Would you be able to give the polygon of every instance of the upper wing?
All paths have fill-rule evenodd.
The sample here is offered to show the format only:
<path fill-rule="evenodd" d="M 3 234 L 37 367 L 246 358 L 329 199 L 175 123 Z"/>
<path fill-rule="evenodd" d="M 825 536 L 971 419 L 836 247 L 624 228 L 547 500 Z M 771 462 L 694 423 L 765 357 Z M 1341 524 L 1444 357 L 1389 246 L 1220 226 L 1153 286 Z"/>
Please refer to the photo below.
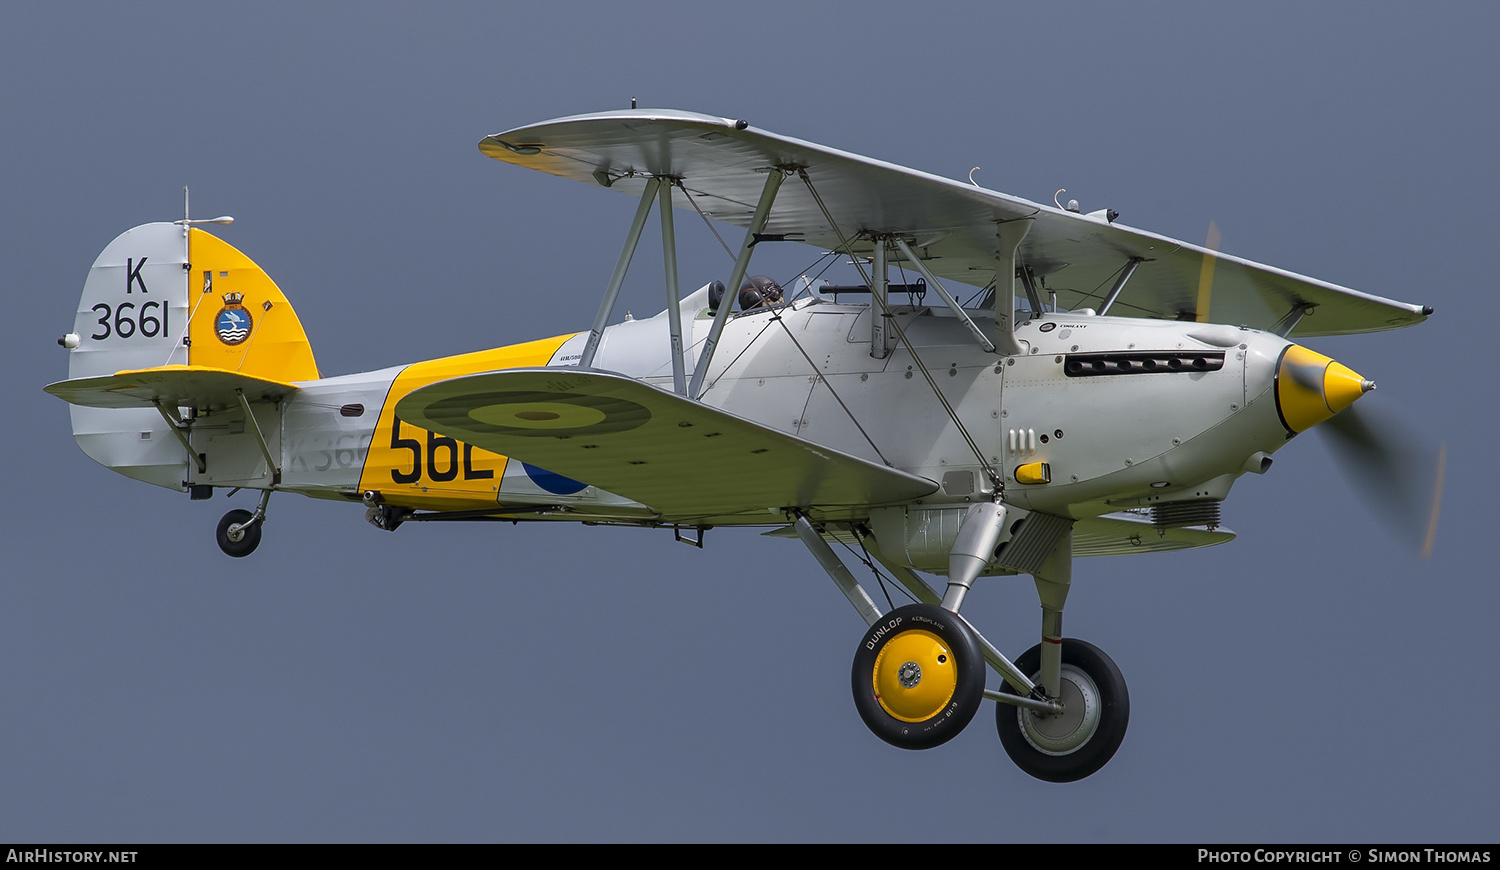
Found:
<path fill-rule="evenodd" d="M 1108 293 L 1113 278 L 1132 257 L 1144 260 L 1111 312 L 1127 316 L 1204 320 L 1268 329 L 1298 305 L 1316 306 L 1292 333 L 1299 336 L 1370 332 L 1422 322 L 1431 309 L 1378 297 L 1161 236 L 807 142 L 746 127 L 734 120 L 672 110 L 632 110 L 567 117 L 495 134 L 480 141 L 480 151 L 498 160 L 639 195 L 649 175 L 675 176 L 711 218 L 746 227 L 770 167 L 802 167 L 846 237 L 862 232 L 898 233 L 909 238 L 934 274 L 972 285 L 987 285 L 995 270 L 995 224 L 1026 218 L 1034 222 L 1021 248 L 1020 260 L 1044 277 L 1067 308 L 1087 307 Z M 765 233 L 802 234 L 802 241 L 827 248 L 839 247 L 839 237 L 804 184 L 789 178 L 779 192 Z M 1208 313 L 1199 318 L 1199 287 L 1205 256 L 1214 261 Z"/>
<path fill-rule="evenodd" d="M 553 368 L 511 370 L 454 378 L 413 391 L 398 402 L 395 413 L 401 420 L 491 451 L 514 457 L 650 506 L 669 520 L 784 509 L 900 503 L 927 495 L 938 489 L 935 482 L 817 445 L 619 375 Z"/>
<path fill-rule="evenodd" d="M 294 385 L 211 367 L 171 365 L 155 368 L 123 371 L 107 376 L 73 379 L 50 384 L 43 389 L 75 405 L 105 408 L 135 408 L 193 406 L 205 411 L 238 406 L 238 392 L 242 391 L 248 401 L 283 399 L 298 390 Z"/>

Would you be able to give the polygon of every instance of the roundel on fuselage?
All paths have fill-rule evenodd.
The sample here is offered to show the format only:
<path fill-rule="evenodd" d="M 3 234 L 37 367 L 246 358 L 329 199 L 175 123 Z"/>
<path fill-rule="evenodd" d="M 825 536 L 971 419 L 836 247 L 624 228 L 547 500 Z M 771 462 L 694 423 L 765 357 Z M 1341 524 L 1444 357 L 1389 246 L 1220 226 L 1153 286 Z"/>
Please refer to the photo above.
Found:
<path fill-rule="evenodd" d="M 560 495 L 569 495 L 577 493 L 586 488 L 587 484 L 572 479 L 536 466 L 522 462 L 524 473 L 538 486 L 549 493 Z"/>

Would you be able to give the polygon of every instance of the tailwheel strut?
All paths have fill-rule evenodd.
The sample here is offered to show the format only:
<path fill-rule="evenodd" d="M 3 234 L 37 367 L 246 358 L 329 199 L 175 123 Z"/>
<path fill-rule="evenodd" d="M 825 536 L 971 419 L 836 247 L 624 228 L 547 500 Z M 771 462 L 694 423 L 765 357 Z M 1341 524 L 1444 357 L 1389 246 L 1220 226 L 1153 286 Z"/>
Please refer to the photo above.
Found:
<path fill-rule="evenodd" d="M 259 503 L 254 513 L 241 509 L 231 510 L 221 518 L 216 531 L 216 542 L 223 553 L 236 558 L 247 556 L 257 548 L 261 538 L 261 528 L 265 520 L 267 507 L 271 491 L 266 489 L 262 495 Z"/>

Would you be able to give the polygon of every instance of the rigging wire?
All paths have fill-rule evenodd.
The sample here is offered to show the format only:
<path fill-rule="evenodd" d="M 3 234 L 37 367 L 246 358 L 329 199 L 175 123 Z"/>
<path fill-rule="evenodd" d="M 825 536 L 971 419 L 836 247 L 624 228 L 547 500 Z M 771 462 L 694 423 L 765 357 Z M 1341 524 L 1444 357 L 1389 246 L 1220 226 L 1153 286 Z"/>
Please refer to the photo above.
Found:
<path fill-rule="evenodd" d="M 889 467 L 894 467 L 892 463 L 886 458 L 844 401 L 833 388 L 827 377 L 821 372 L 787 325 L 779 310 L 773 313 L 772 318 L 775 322 L 780 323 L 789 338 L 809 365 L 813 372 L 813 376 L 827 387 L 830 393 L 885 465 Z"/>
<path fill-rule="evenodd" d="M 711 389 L 724 374 L 731 370 L 735 363 L 758 342 L 771 325 L 772 321 L 768 320 L 759 333 L 749 340 L 746 344 L 722 370 L 720 376 L 706 382 L 703 392 L 704 395 Z M 805 269 L 798 273 L 803 274 L 826 258 L 830 260 L 814 275 L 812 280 L 816 280 L 834 264 L 839 256 L 838 252 L 824 252 Z M 726 297 L 720 304 L 734 304 L 732 299 L 726 290 Z M 789 302 L 799 297 L 795 296 Z M 695 344 L 695 348 L 699 345 Z"/>
<path fill-rule="evenodd" d="M 859 542 L 864 555 L 856 554 L 848 544 L 836 538 L 834 540 L 846 549 L 854 559 L 861 562 L 872 571 L 890 609 L 894 611 L 895 607 L 886 583 L 886 577 L 876 565 L 864 546 L 862 538 L 856 533 L 855 537 Z M 892 584 L 913 603 L 921 603 L 911 593 L 893 579 Z"/>
<path fill-rule="evenodd" d="M 210 294 L 212 283 L 211 274 L 205 274 L 205 283 L 202 292 L 194 303 L 188 315 L 182 336 L 183 339 L 191 335 L 191 325 L 203 298 Z M 184 344 L 180 341 L 169 347 L 167 360 L 162 365 L 170 364 L 171 355 Z"/>
<path fill-rule="evenodd" d="M 851 525 L 851 531 L 859 544 L 864 555 L 863 561 L 876 575 L 884 590 L 884 576 L 875 564 L 873 556 L 869 552 L 865 542 L 867 536 L 872 536 L 867 527 Z M 902 583 L 892 578 L 901 592 L 913 603 L 921 603 L 915 594 Z M 862 534 L 860 528 L 864 529 Z"/>
<path fill-rule="evenodd" d="M 986 458 L 939 387 L 897 320 L 891 313 L 887 303 L 872 292 L 872 302 L 878 303 L 901 343 L 906 349 L 936 397 L 990 479 L 997 493 L 1003 488 L 1003 478 Z M 873 283 L 841 228 L 834 219 L 812 183 L 805 169 L 799 169 L 798 174 L 854 264 L 867 285 L 873 287 Z"/>
<path fill-rule="evenodd" d="M 699 400 L 702 401 L 702 396 L 707 394 L 725 374 L 729 372 L 744 354 L 754 347 L 764 334 L 771 326 L 771 321 L 767 320 L 758 333 L 745 344 L 735 356 L 721 372 L 720 376 L 707 383 L 700 394 Z M 727 299 L 722 300 L 720 304 L 728 304 L 731 300 Z"/>
<path fill-rule="evenodd" d="M 675 185 L 682 191 L 684 195 L 724 249 L 732 263 L 737 260 L 736 256 L 719 234 L 706 214 L 701 210 L 696 201 L 680 179 L 674 179 Z"/>
<path fill-rule="evenodd" d="M 1090 300 L 1094 299 L 1099 290 L 1109 283 L 1122 273 L 1129 265 L 1131 261 L 1127 261 L 1112 273 L 1101 281 L 1093 290 L 1085 294 L 1080 301 Z"/>
<path fill-rule="evenodd" d="M 973 307 L 986 307 L 981 304 L 976 306 L 974 303 L 981 299 L 981 294 L 986 294 L 992 290 L 995 285 L 994 278 L 991 281 L 979 289 L 973 294 L 965 300 L 962 307 L 970 308 Z"/>
<path fill-rule="evenodd" d="M 796 273 L 798 277 L 803 277 L 809 271 L 825 258 L 830 259 L 808 282 L 809 289 L 813 282 L 817 280 L 830 268 L 835 264 L 841 255 L 835 251 L 829 251 L 822 254 L 810 265 Z"/>

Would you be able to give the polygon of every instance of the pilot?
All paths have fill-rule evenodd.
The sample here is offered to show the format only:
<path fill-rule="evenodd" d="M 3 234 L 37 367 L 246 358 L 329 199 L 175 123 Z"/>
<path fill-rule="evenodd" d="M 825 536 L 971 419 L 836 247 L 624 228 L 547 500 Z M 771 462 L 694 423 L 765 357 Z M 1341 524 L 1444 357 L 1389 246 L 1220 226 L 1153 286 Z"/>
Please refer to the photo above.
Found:
<path fill-rule="evenodd" d="M 781 303 L 783 299 L 782 288 L 771 278 L 761 275 L 756 275 L 748 278 L 740 290 L 738 299 L 742 311 L 747 311 L 761 307 L 769 307 Z"/>

